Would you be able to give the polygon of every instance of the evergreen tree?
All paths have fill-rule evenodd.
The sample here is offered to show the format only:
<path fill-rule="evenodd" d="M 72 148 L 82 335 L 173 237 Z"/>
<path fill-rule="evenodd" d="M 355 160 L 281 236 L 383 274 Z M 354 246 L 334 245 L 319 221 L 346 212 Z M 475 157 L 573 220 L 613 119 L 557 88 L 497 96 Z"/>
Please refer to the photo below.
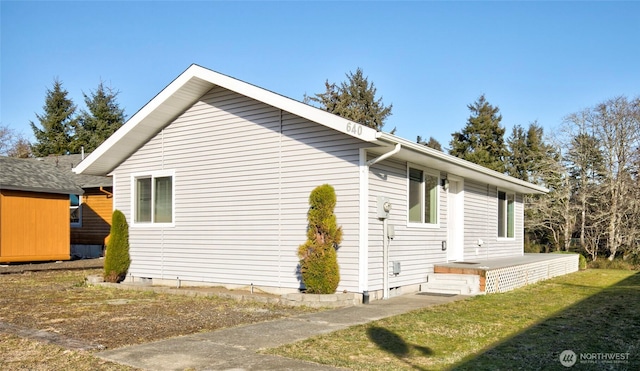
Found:
<path fill-rule="evenodd" d="M 434 137 L 430 136 L 429 140 L 425 142 L 421 136 L 417 136 L 416 142 L 420 144 L 424 145 L 430 148 L 435 149 L 442 152 L 443 150 L 441 145 Z"/>
<path fill-rule="evenodd" d="M 67 98 L 68 92 L 63 89 L 61 80 L 55 79 L 52 90 L 47 89 L 47 94 L 43 108 L 44 112 L 42 115 L 35 114 L 42 128 L 38 128 L 33 122 L 30 122 L 35 137 L 37 141 L 32 147 L 33 154 L 38 157 L 52 155 L 61 155 L 73 151 L 72 139 L 71 132 L 76 123 L 77 118 L 74 116 L 76 108 L 71 99 Z"/>
<path fill-rule="evenodd" d="M 305 94 L 304 103 L 317 103 L 320 108 L 337 115 L 380 131 L 384 125 L 387 118 L 391 115 L 392 105 L 386 106 L 382 103 L 382 98 L 375 99 L 377 90 L 373 83 L 369 83 L 368 78 L 364 77 L 362 69 L 358 68 L 355 73 L 351 73 L 347 74 L 348 81 L 344 81 L 339 85 L 325 81 L 325 92 L 316 94 L 312 97 Z"/>
<path fill-rule="evenodd" d="M 450 143 L 450 154 L 499 172 L 504 173 L 506 169 L 505 162 L 508 152 L 505 144 L 504 137 L 505 129 L 500 124 L 502 117 L 499 113 L 499 108 L 491 105 L 486 99 L 484 95 L 481 95 L 478 100 L 467 108 L 472 112 L 464 129 L 460 132 L 456 132 L 452 134 L 452 139 Z"/>
<path fill-rule="evenodd" d="M 509 151 L 507 166 L 507 174 L 514 177 L 527 181 L 528 181 L 528 163 L 527 159 L 528 157 L 527 140 L 525 132 L 523 127 L 519 125 L 514 125 L 511 136 L 507 140 Z"/>
<path fill-rule="evenodd" d="M 124 110 L 120 108 L 116 100 L 118 93 L 109 88 L 105 88 L 101 81 L 97 89 L 89 95 L 83 93 L 84 98 L 88 111 L 82 110 L 81 114 L 75 126 L 75 135 L 74 148 L 75 152 L 79 152 L 82 146 L 87 153 L 93 151 L 119 128 L 123 125 L 125 118 Z"/>
<path fill-rule="evenodd" d="M 514 126 L 512 133 L 507 140 L 508 152 L 506 168 L 508 175 L 548 188 L 550 194 L 542 195 L 525 195 L 525 245 L 525 249 L 530 249 L 533 242 L 546 246 L 545 251 L 549 251 L 549 245 L 556 249 L 568 249 L 575 219 L 570 201 L 571 197 L 571 191 L 562 158 L 558 149 L 545 141 L 543 128 L 534 121 L 527 130 L 519 125 Z"/>
<path fill-rule="evenodd" d="M 523 166 L 528 181 L 545 187 L 549 189 L 549 193 L 541 195 L 524 195 L 525 209 L 525 244 L 535 241 L 546 246 L 545 252 L 550 252 L 549 246 L 553 246 L 554 250 L 568 250 L 570 244 L 575 222 L 575 214 L 571 200 L 572 195 L 569 178 L 559 149 L 544 141 L 541 128 L 533 123 L 526 137 L 531 139 L 530 147 L 526 147 L 526 152 L 531 156 L 531 160 Z"/>
<path fill-rule="evenodd" d="M 543 159 L 552 149 L 543 140 L 543 128 L 535 122 L 530 124 L 529 128 L 525 131 L 523 127 L 519 125 L 514 126 L 511 135 L 507 140 L 508 151 L 506 169 L 508 175 L 537 184 L 542 184 L 544 179 L 536 178 L 536 173 L 540 172 L 539 167 Z"/>
<path fill-rule="evenodd" d="M 552 149 L 548 156 L 541 161 L 539 175 L 542 185 L 549 189 L 549 193 L 545 195 L 525 195 L 525 229 L 528 233 L 537 229 L 544 241 L 551 242 L 555 249 L 568 251 L 571 244 L 571 239 L 575 226 L 576 217 L 572 202 L 571 186 L 559 150 Z"/>

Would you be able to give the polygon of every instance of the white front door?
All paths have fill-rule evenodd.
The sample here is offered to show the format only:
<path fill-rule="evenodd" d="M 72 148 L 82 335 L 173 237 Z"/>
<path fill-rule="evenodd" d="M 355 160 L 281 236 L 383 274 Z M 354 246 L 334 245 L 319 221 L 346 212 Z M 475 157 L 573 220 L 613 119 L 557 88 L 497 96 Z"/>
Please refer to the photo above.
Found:
<path fill-rule="evenodd" d="M 448 178 L 449 183 L 447 197 L 447 211 L 447 231 L 448 235 L 447 242 L 447 261 L 464 261 L 464 182 L 462 178 L 450 176 Z"/>

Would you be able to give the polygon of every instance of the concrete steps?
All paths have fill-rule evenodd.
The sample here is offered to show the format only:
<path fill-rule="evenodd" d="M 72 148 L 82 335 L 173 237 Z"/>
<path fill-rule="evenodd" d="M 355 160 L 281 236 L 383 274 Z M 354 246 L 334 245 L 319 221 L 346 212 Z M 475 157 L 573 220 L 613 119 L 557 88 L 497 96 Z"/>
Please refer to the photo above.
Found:
<path fill-rule="evenodd" d="M 427 275 L 427 282 L 421 286 L 421 292 L 458 295 L 478 295 L 483 293 L 480 290 L 480 278 L 478 275 L 462 274 L 436 273 Z"/>

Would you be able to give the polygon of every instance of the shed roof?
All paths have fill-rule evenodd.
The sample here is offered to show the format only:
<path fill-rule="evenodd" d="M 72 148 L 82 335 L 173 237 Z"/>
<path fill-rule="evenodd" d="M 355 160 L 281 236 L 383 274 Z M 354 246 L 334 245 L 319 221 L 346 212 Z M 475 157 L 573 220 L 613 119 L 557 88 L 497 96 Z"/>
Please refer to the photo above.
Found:
<path fill-rule="evenodd" d="M 0 157 L 0 189 L 1 189 L 60 194 L 83 194 L 84 192 L 70 177 L 62 173 L 52 165 L 30 159 L 24 159 L 5 157 Z"/>
<path fill-rule="evenodd" d="M 113 182 L 111 177 L 107 176 L 83 174 L 76 174 L 72 169 L 78 165 L 84 159 L 84 155 L 80 154 L 70 154 L 68 155 L 50 156 L 30 159 L 30 160 L 42 162 L 54 166 L 57 170 L 71 178 L 80 188 L 86 188 L 111 187 Z"/>
<path fill-rule="evenodd" d="M 374 151 L 384 151 L 388 146 L 400 145 L 402 149 L 399 154 L 403 159 L 427 165 L 439 165 L 438 169 L 522 193 L 547 193 L 548 189 L 497 172 L 481 166 L 386 133 L 378 132 L 374 129 L 367 127 L 301 102 L 199 66 L 193 64 L 136 113 L 117 131 L 75 168 L 74 172 L 81 174 L 103 175 L 108 174 L 161 130 L 215 86 L 221 87 L 251 98 L 370 143 Z"/>

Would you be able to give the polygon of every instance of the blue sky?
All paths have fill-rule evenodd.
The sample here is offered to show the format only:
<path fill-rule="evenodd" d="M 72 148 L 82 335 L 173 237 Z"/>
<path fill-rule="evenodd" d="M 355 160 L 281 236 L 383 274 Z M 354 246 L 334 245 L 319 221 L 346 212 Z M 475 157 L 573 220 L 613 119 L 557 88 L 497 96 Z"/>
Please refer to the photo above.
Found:
<path fill-rule="evenodd" d="M 525 126 L 536 119 L 549 134 L 560 126 L 564 116 L 618 95 L 640 96 L 640 2 L 265 2 L 184 2 L 108 1 L 42 2 L 0 1 L 1 21 L 0 123 L 33 139 L 29 121 L 38 122 L 35 113 L 41 113 L 46 91 L 58 77 L 78 108 L 85 108 L 82 94 L 94 90 L 101 81 L 120 92 L 117 100 L 129 118 L 191 64 L 195 63 L 295 99 L 324 90 L 324 81 L 339 82 L 346 79 L 345 74 L 361 67 L 387 105 L 393 103 L 393 113 L 383 130 L 397 129 L 396 134 L 408 139 L 433 136 L 447 147 L 452 133 L 463 128 L 469 116 L 468 106 L 484 93 L 491 104 L 499 106 L 508 135 L 514 124 Z"/>

